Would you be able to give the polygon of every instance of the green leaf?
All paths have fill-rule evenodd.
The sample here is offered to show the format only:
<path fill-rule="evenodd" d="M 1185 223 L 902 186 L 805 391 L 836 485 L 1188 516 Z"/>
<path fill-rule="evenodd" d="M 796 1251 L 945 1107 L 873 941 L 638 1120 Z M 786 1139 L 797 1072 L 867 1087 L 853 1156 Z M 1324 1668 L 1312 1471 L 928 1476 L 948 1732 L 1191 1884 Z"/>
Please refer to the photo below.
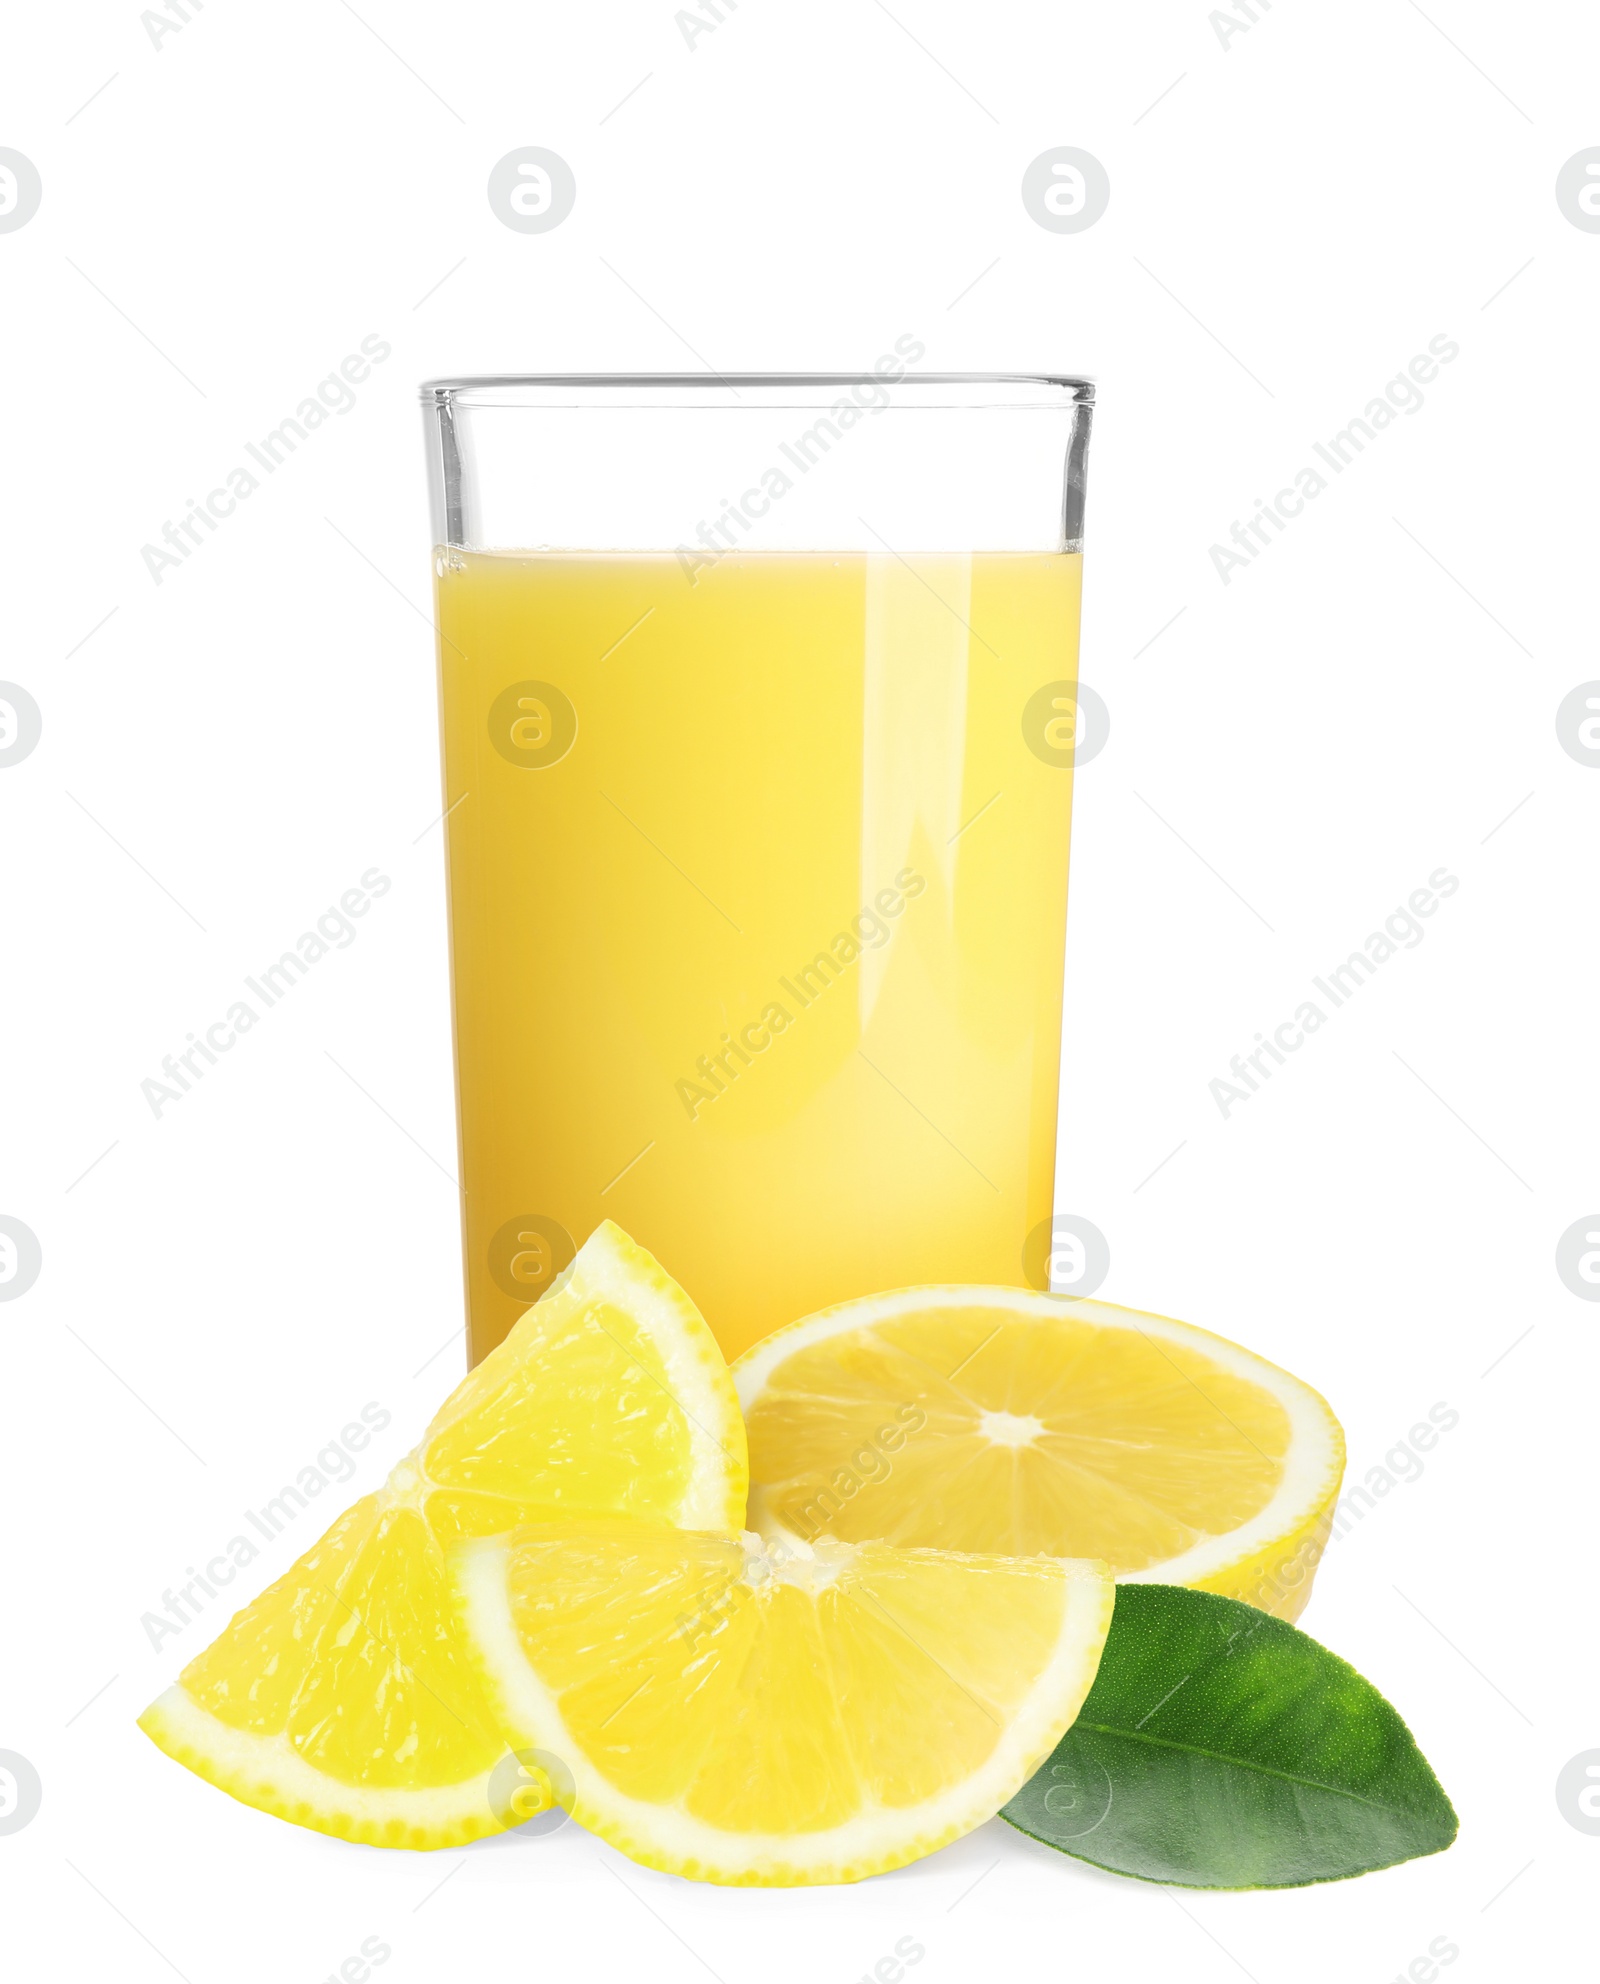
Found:
<path fill-rule="evenodd" d="M 1123 1583 L 1096 1679 L 1072 1730 L 1001 1815 L 1025 1834 L 1098 1866 L 1138 1878 L 1195 1887 L 1236 1888 L 1296 1886 L 1352 1876 L 1448 1848 L 1457 1833 L 1457 1815 L 1399 1715 L 1351 1666 L 1287 1623 L 1232 1599 L 1174 1586 Z"/>

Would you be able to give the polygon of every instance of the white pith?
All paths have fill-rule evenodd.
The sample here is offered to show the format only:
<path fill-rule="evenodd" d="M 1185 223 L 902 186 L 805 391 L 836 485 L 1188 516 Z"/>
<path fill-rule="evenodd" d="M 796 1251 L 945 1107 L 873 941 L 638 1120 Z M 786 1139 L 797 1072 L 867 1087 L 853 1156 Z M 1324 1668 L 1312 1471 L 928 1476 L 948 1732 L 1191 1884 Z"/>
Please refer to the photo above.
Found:
<path fill-rule="evenodd" d="M 731 1832 L 711 1825 L 676 1806 L 647 1803 L 616 1789 L 584 1753 L 566 1725 L 557 1702 L 532 1668 L 516 1630 L 508 1591 L 509 1539 L 475 1539 L 453 1552 L 453 1572 L 462 1616 L 504 1731 L 512 1745 L 546 1750 L 561 1758 L 573 1775 L 571 1809 L 580 1822 L 641 1863 L 709 1882 L 783 1884 L 850 1881 L 921 1857 L 987 1820 L 1026 1782 L 1074 1720 L 1095 1674 L 1110 1616 L 1113 1590 L 1101 1565 L 1067 1560 L 1030 1559 L 1055 1566 L 1067 1588 L 1061 1632 L 1046 1664 L 979 1770 L 930 1799 L 911 1807 L 866 1807 L 838 1826 L 796 1834 Z M 746 1540 L 746 1576 L 761 1563 L 811 1590 L 844 1574 L 857 1546 L 827 1543 L 814 1563 L 806 1546 L 781 1545 L 766 1557 L 754 1538 Z"/>
<path fill-rule="evenodd" d="M 785 1328 L 744 1353 L 731 1372 L 746 1415 L 765 1392 L 774 1372 L 792 1356 L 837 1335 L 871 1328 L 918 1311 L 982 1307 L 1001 1308 L 1014 1318 L 1057 1322 L 1064 1316 L 1104 1329 L 1120 1329 L 1186 1346 L 1232 1375 L 1269 1393 L 1282 1406 L 1291 1427 L 1279 1486 L 1265 1506 L 1236 1530 L 1199 1540 L 1177 1556 L 1140 1570 L 1120 1574 L 1122 1581 L 1191 1584 L 1245 1562 L 1299 1528 L 1326 1499 L 1343 1468 L 1344 1453 L 1333 1416 L 1317 1393 L 1287 1372 L 1226 1339 L 1176 1320 L 1105 1303 L 1001 1286 L 935 1285 L 893 1291 L 837 1305 Z M 764 1508 L 765 1494 L 753 1494 L 752 1511 Z"/>
<path fill-rule="evenodd" d="M 348 1838 L 361 1838 L 364 1830 L 381 1831 L 398 1822 L 423 1833 L 446 1835 L 429 1844 L 452 1844 L 504 1830 L 490 1808 L 487 1773 L 446 1785 L 416 1788 L 347 1786 L 306 1762 L 285 1734 L 264 1736 L 230 1727 L 202 1708 L 176 1683 L 146 1709 L 140 1723 L 164 1751 L 240 1801 Z"/>
<path fill-rule="evenodd" d="M 1015 1447 L 1029 1445 L 1045 1431 L 1043 1423 L 1034 1415 L 1018 1415 L 1002 1411 L 984 1412 L 979 1421 L 979 1431 L 993 1444 Z"/>

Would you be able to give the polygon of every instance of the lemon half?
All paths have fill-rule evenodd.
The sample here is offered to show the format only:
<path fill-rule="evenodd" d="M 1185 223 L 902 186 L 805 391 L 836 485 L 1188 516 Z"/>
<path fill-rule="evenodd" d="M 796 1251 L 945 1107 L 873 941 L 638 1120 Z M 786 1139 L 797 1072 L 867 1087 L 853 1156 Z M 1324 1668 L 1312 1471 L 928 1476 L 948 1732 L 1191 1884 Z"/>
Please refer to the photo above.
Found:
<path fill-rule="evenodd" d="M 1025 1555 L 1104 1558 L 1119 1578 L 1181 1583 L 1232 1596 L 1292 1620 L 1304 1606 L 1343 1474 L 1344 1436 L 1325 1400 L 1295 1377 L 1227 1340 L 1181 1322 L 1107 1304 L 1002 1287 L 943 1286 L 908 1289 L 842 1304 L 786 1328 L 750 1350 L 733 1366 L 750 1442 L 752 1524 L 766 1533 Z"/>

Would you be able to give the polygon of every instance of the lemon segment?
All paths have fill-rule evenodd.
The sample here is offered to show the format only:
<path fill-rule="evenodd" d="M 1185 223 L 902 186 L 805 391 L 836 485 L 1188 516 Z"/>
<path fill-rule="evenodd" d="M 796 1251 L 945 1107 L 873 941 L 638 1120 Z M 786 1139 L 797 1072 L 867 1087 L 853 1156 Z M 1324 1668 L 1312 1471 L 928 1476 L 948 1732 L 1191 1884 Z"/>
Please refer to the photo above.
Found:
<path fill-rule="evenodd" d="M 413 1510 L 380 1507 L 376 1494 L 356 1503 L 284 1576 L 231 1624 L 140 1717 L 140 1725 L 166 1753 L 238 1800 L 298 1824 L 366 1844 L 406 1848 L 458 1844 L 500 1829 L 486 1791 L 487 1775 L 506 1748 L 448 1625 L 443 1553 Z"/>
<path fill-rule="evenodd" d="M 588 1240 L 566 1276 L 465 1379 L 431 1422 L 421 1446 L 418 1494 L 432 1529 L 441 1537 L 492 1533 L 512 1526 L 532 1510 L 556 1512 L 615 1511 L 689 1527 L 726 1529 L 742 1522 L 747 1481 L 746 1443 L 737 1400 L 721 1351 L 693 1303 L 650 1255 L 608 1220 Z"/>
<path fill-rule="evenodd" d="M 1292 1620 L 1303 1609 L 1339 1488 L 1345 1454 L 1341 1429 L 1321 1396 L 1284 1371 L 1222 1338 L 1174 1320 L 1101 1303 L 995 1286 L 908 1289 L 840 1305 L 778 1332 L 738 1359 L 733 1375 L 746 1413 L 752 1476 L 750 1519 L 763 1533 L 1007 1554 L 1104 1558 L 1119 1578 L 1184 1583 L 1236 1597 Z"/>
<path fill-rule="evenodd" d="M 489 1777 L 508 1749 L 455 1630 L 445 1551 L 449 1541 L 588 1509 L 724 1530 L 742 1520 L 747 1480 L 745 1439 L 735 1393 L 719 1350 L 698 1312 L 655 1261 L 609 1221 L 591 1236 L 563 1282 L 523 1315 L 505 1341 L 460 1384 L 382 1490 L 359 1500 L 269 1589 L 242 1611 L 139 1720 L 166 1753 L 243 1802 L 310 1828 L 370 1844 L 423 1848 L 456 1845 L 518 1823 L 537 1809 L 538 1789 L 518 1780 L 515 1808 L 496 1795 Z"/>
<path fill-rule="evenodd" d="M 1110 1621 L 1113 1587 L 1105 1565 L 836 1543 L 769 1546 L 753 1535 L 696 1534 L 597 1517 L 466 1542 L 452 1554 L 460 1618 L 481 1666 L 484 1691 L 513 1744 L 559 1757 L 572 1776 L 565 1800 L 584 1825 L 641 1863 L 705 1881 L 761 1886 L 853 1881 L 922 1856 L 985 1821 L 1032 1773 L 1072 1722 L 1092 1680 Z"/>

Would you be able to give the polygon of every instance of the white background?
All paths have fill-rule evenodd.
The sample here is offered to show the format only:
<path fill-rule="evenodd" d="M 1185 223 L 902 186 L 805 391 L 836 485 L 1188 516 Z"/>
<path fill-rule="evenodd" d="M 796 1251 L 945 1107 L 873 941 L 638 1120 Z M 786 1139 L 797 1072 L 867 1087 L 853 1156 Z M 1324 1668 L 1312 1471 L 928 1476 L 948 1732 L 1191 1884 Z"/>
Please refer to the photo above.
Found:
<path fill-rule="evenodd" d="M 1460 1947 L 1452 1980 L 1572 1975 L 1591 1938 L 1576 1910 L 1600 1853 L 1556 1808 L 1557 1770 L 1600 1739 L 1593 1687 L 1592 1500 L 1597 1323 L 1554 1271 L 1556 1239 L 1595 1206 L 1594 886 L 1600 775 L 1559 748 L 1556 705 L 1599 671 L 1592 624 L 1599 240 L 1558 211 L 1556 171 L 1593 143 L 1600 20 L 1578 5 L 1510 10 L 1479 0 L 1281 0 L 1223 46 L 1201 0 L 1110 7 L 747 0 L 689 50 L 669 5 L 207 4 L 157 50 L 133 1 L 20 10 L 8 28 L 0 136 L 42 174 L 39 214 L 0 242 L 6 365 L 4 675 L 38 699 L 44 740 L 0 778 L 5 1002 L 1 1207 L 40 1236 L 44 1272 L 0 1317 L 5 1590 L 0 1740 L 41 1772 L 42 1812 L 0 1845 L 7 1959 L 19 1977 L 314 1981 L 379 1935 L 394 1984 L 466 1975 L 851 1980 L 914 1935 L 926 1984 L 981 1975 L 1384 1983 L 1443 1935 Z M 646 1873 L 577 1832 L 426 1857 L 346 1847 L 232 1804 L 158 1755 L 131 1720 L 224 1617 L 152 1650 L 139 1620 L 370 1400 L 394 1418 L 344 1495 L 377 1483 L 460 1370 L 458 1250 L 419 379 L 495 369 L 846 367 L 868 363 L 904 332 L 927 343 L 927 367 L 1084 369 L 1098 376 L 1083 670 L 1112 710 L 1111 743 L 1080 775 L 1071 917 L 1064 1207 L 1096 1221 L 1113 1249 L 1106 1295 L 1231 1334 L 1316 1383 L 1344 1418 L 1357 1480 L 1441 1400 L 1460 1425 L 1328 1555 L 1306 1623 L 1398 1703 L 1461 1811 L 1452 1852 L 1350 1884 L 1281 1894 L 1185 1895 L 1102 1876 L 993 1824 L 926 1862 L 852 1890 L 728 1893 Z M 339 950 L 159 1122 L 139 1086 L 373 864 L 394 886 Z M 1224 1120 L 1207 1087 L 1441 864 L 1460 891 L 1262 1091 Z M 372 332 L 393 352 L 329 424 L 158 587 L 139 554 Z M 1255 563 L 1222 585 L 1208 551 L 1442 332 L 1461 356 Z M 554 233 L 511 233 L 484 197 L 494 161 L 536 143 L 572 163 L 578 204 Z M 1084 234 L 1046 233 L 1021 205 L 1025 166 L 1064 143 L 1105 161 L 1110 211 Z M 330 1509 L 306 1513 L 229 1593 L 241 1602 L 307 1545 Z"/>

